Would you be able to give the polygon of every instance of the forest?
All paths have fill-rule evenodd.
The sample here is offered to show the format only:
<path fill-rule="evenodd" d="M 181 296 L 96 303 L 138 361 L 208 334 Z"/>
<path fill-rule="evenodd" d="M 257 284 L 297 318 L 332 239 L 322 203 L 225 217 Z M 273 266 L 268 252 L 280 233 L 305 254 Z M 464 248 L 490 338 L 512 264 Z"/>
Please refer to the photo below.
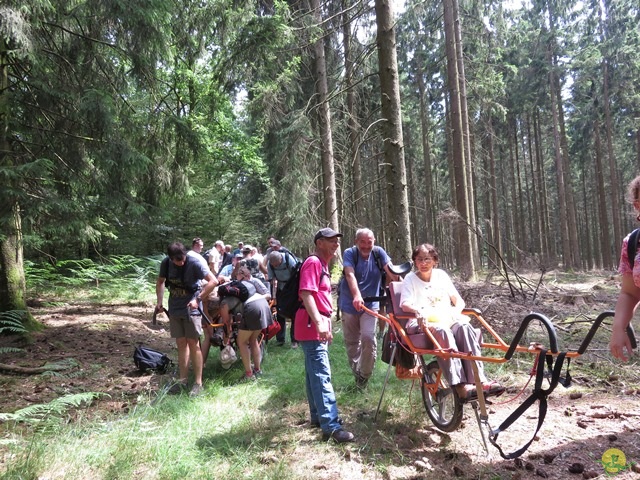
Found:
<path fill-rule="evenodd" d="M 344 232 L 347 247 L 357 227 L 368 226 L 398 264 L 409 257 L 411 246 L 427 240 L 440 248 L 443 265 L 468 281 L 481 269 L 583 270 L 616 268 L 621 241 L 635 221 L 625 187 L 640 169 L 640 8 L 634 0 L 499 2 L 470 0 L 342 1 L 112 0 L 31 0 L 4 0 L 0 14 L 0 311 L 25 308 L 25 262 L 56 264 L 62 260 L 162 253 L 170 241 L 203 237 L 208 248 L 218 239 L 263 245 L 271 233 L 302 257 L 309 251 L 314 230 L 327 225 Z"/>

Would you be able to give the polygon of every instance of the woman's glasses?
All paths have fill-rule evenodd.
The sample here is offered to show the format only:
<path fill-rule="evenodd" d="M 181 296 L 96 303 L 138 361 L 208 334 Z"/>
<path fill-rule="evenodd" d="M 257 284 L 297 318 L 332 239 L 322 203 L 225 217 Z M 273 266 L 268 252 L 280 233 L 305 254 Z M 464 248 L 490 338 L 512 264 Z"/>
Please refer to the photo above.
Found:
<path fill-rule="evenodd" d="M 425 256 L 427 257 L 416 257 L 416 263 L 422 263 L 429 262 L 433 261 L 433 257 L 429 256 Z"/>

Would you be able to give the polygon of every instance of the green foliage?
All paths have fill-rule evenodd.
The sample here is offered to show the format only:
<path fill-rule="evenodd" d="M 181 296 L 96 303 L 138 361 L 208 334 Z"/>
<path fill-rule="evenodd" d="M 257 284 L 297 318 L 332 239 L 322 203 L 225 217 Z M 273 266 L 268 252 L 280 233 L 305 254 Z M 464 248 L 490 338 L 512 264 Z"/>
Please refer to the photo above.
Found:
<path fill-rule="evenodd" d="M 29 331 L 25 327 L 25 322 L 28 318 L 28 312 L 20 310 L 11 310 L 13 311 L 0 312 L 0 335 L 10 333 L 23 335 L 27 335 Z M 0 346 L 0 354 L 20 352 L 24 349 L 5 346 Z"/>
<path fill-rule="evenodd" d="M 66 395 L 53 400 L 46 404 L 38 404 L 29 406 L 11 413 L 0 413 L 0 421 L 7 422 L 24 423 L 39 426 L 50 425 L 60 420 L 61 416 L 65 414 L 69 409 L 78 408 L 86 404 L 90 404 L 94 400 L 105 395 L 97 392 L 86 392 L 76 394 Z"/>
<path fill-rule="evenodd" d="M 128 255 L 102 257 L 99 262 L 91 259 L 58 261 L 55 265 L 48 263 L 36 263 L 29 261 L 24 262 L 28 289 L 39 295 L 55 294 L 58 301 L 66 296 L 88 296 L 93 299 L 113 299 L 118 298 L 126 301 L 139 299 L 150 293 L 150 288 L 158 274 L 159 264 L 163 256 L 151 257 L 135 257 Z"/>

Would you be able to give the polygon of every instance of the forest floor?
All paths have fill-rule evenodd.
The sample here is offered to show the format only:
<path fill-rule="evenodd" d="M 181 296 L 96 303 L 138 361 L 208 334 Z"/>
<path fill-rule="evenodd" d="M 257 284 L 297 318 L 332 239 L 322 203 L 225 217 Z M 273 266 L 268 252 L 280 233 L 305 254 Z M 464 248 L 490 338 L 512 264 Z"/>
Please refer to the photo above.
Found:
<path fill-rule="evenodd" d="M 612 461 L 609 468 L 624 467 L 618 472 L 610 472 L 620 479 L 638 478 L 640 471 L 640 382 L 638 353 L 625 365 L 611 360 L 606 345 L 610 329 L 605 325 L 595 338 L 587 353 L 572 363 L 573 386 L 569 389 L 559 386 L 549 398 L 549 407 L 543 427 L 525 455 L 515 461 L 502 460 L 494 447 L 489 446 L 489 456 L 483 449 L 473 410 L 466 406 L 462 429 L 449 434 L 441 433 L 426 421 L 423 432 L 389 431 L 404 457 L 403 463 L 388 468 L 382 476 L 373 468 L 362 478 L 433 478 L 454 475 L 460 478 L 553 478 L 560 479 L 605 477 L 603 462 Z M 140 375 L 133 366 L 132 353 L 139 342 L 167 353 L 176 348 L 166 329 L 151 322 L 152 304 L 89 305 L 81 303 L 56 306 L 35 302 L 31 307 L 35 317 L 47 327 L 34 334 L 30 343 L 19 345 L 14 337 L 0 337 L 0 346 L 18 346 L 25 349 L 22 354 L 0 355 L 0 362 L 26 367 L 39 367 L 48 362 L 72 361 L 77 375 L 28 375 L 0 371 L 3 413 L 31 405 L 47 402 L 64 394 L 83 392 L 104 392 L 110 395 L 90 406 L 96 415 L 126 413 L 142 398 L 159 389 L 160 375 Z M 487 319 L 498 319 L 491 323 L 501 335 L 513 333 L 522 319 L 531 311 L 542 313 L 553 321 L 561 339 L 561 349 L 579 344 L 584 337 L 584 330 L 602 311 L 614 309 L 619 281 L 598 272 L 574 278 L 552 273 L 545 276 L 545 282 L 538 285 L 536 280 L 521 282 L 513 298 L 506 284 L 497 282 L 458 283 L 459 289 L 468 306 L 480 308 Z M 514 402 L 503 405 L 499 403 L 516 395 L 527 382 L 528 376 L 505 368 L 496 372 L 497 378 L 509 387 L 506 394 L 490 406 L 490 424 L 495 427 L 514 410 L 527 393 Z M 537 410 L 535 406 L 523 415 L 525 424 L 516 423 L 498 439 L 508 452 L 529 441 L 535 429 Z M 346 471 L 336 463 L 321 468 L 311 465 L 305 470 L 317 478 L 347 478 Z M 422 447 L 416 450 L 414 436 L 422 433 Z M 620 451 L 626 456 L 626 463 L 612 456 Z M 413 387 L 411 395 L 419 395 L 419 388 Z M 311 454 L 307 459 L 300 462 L 316 462 Z"/>

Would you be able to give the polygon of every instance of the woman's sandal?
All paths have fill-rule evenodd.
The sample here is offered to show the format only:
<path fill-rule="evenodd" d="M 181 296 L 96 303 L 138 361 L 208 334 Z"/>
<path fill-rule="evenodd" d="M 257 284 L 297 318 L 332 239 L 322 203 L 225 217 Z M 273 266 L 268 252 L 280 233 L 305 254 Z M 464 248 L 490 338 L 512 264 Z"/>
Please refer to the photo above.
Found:
<path fill-rule="evenodd" d="M 485 398 L 490 397 L 496 397 L 502 395 L 506 389 L 502 385 L 497 382 L 493 381 L 483 385 L 483 391 Z M 460 395 L 460 392 L 458 392 L 459 399 L 464 403 L 470 402 L 478 399 L 477 391 L 476 388 L 466 389 L 465 387 L 465 393 L 466 393 L 464 397 Z"/>
<path fill-rule="evenodd" d="M 495 381 L 491 382 L 483 385 L 483 390 L 485 397 L 492 396 L 498 396 L 502 395 L 505 391 L 505 387 Z"/>

